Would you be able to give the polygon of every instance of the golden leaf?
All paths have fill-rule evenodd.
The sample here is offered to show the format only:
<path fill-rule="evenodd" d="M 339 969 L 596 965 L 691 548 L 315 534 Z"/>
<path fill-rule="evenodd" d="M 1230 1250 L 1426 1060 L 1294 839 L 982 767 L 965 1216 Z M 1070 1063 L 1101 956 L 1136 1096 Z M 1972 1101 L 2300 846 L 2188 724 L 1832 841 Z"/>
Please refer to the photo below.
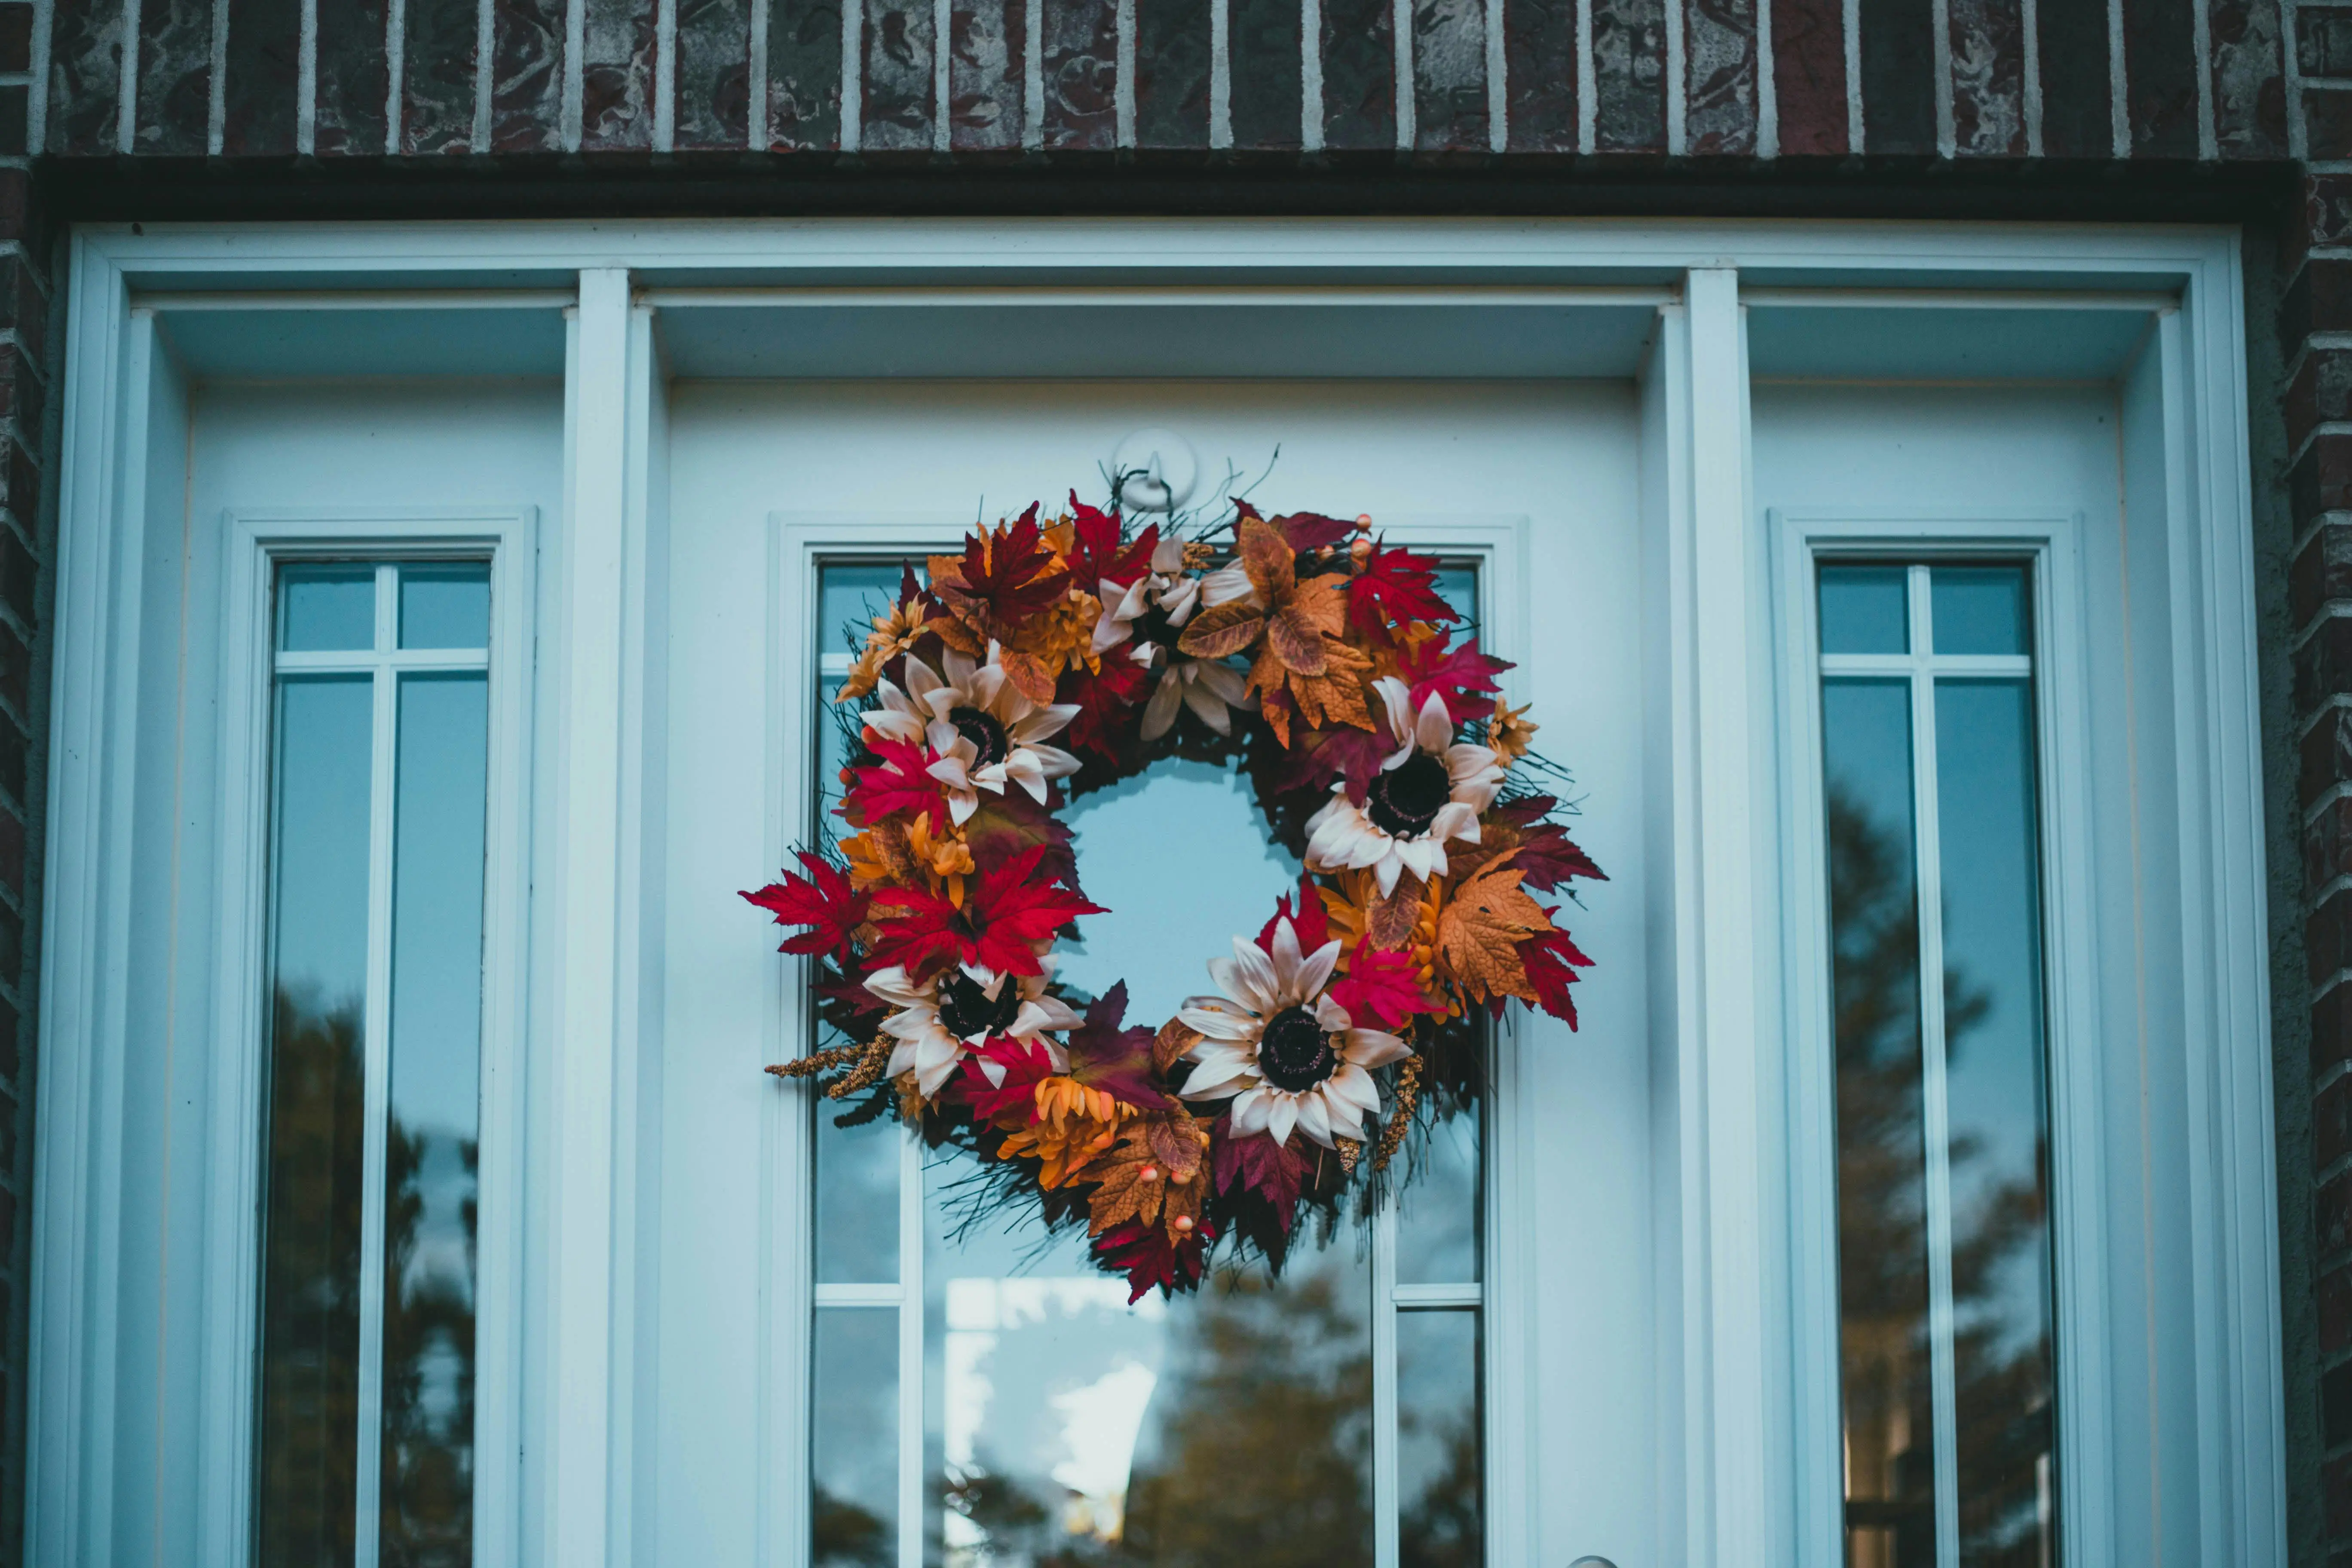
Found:
<path fill-rule="evenodd" d="M 1244 650 L 1255 641 L 1264 626 L 1264 613 L 1257 607 L 1237 600 L 1204 610 L 1189 621 L 1178 640 L 1179 650 L 1197 658 L 1221 658 Z"/>
<path fill-rule="evenodd" d="M 1053 703 L 1059 669 L 1049 667 L 1046 659 L 1034 653 L 1014 649 L 1000 649 L 999 662 L 1008 679 L 1021 694 L 1040 707 Z"/>
<path fill-rule="evenodd" d="M 1297 585 L 1291 603 L 1319 631 L 1331 638 L 1343 637 L 1347 628 L 1348 604 L 1345 576 L 1322 575 Z"/>
<path fill-rule="evenodd" d="M 1297 674 L 1311 676 L 1324 675 L 1329 664 L 1323 636 L 1299 608 L 1294 605 L 1276 610 L 1266 621 L 1266 646 L 1287 669 Z"/>
<path fill-rule="evenodd" d="M 1262 599 L 1269 605 L 1279 604 L 1291 594 L 1295 585 L 1296 554 L 1279 531 L 1260 518 L 1244 518 L 1241 522 L 1239 533 L 1240 553 L 1245 574 Z"/>
<path fill-rule="evenodd" d="M 1423 888 L 1423 879 L 1409 870 L 1402 871 L 1392 892 L 1370 907 L 1364 931 L 1364 940 L 1376 949 L 1398 949 L 1412 937 L 1420 910 Z"/>
<path fill-rule="evenodd" d="M 1160 1028 L 1152 1048 L 1152 1062 L 1155 1072 L 1163 1076 L 1202 1037 L 1178 1019 L 1171 1017 Z"/>
<path fill-rule="evenodd" d="M 1528 1001 L 1538 999 L 1517 951 L 1517 944 L 1527 937 L 1549 929 L 1549 921 L 1539 906 L 1518 886 L 1525 873 L 1496 861 L 1460 883 L 1440 913 L 1437 929 L 1437 956 L 1451 978 L 1473 997 L 1508 996 Z"/>
<path fill-rule="evenodd" d="M 1207 1136 L 1189 1112 L 1181 1109 L 1139 1117 L 1124 1125 L 1115 1144 L 1067 1179 L 1097 1185 L 1089 1199 L 1089 1229 L 1093 1236 L 1129 1220 L 1150 1224 L 1196 1215 L 1208 1183 Z"/>

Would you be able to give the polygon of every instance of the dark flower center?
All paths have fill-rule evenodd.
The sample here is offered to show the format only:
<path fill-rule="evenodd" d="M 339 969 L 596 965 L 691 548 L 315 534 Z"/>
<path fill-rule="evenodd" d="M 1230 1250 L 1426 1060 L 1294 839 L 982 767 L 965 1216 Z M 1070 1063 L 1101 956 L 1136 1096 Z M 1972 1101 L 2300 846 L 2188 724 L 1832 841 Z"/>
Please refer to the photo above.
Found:
<path fill-rule="evenodd" d="M 1400 767 L 1379 773 L 1370 786 L 1365 810 L 1374 825 L 1395 837 L 1414 838 L 1427 832 L 1440 810 L 1449 802 L 1451 786 L 1449 773 L 1443 760 L 1417 749 Z"/>
<path fill-rule="evenodd" d="M 1259 1067 L 1267 1081 L 1278 1089 L 1294 1093 L 1306 1091 L 1331 1077 L 1340 1060 L 1314 1014 L 1304 1006 L 1294 1006 L 1278 1013 L 1263 1026 L 1259 1048 Z"/>
<path fill-rule="evenodd" d="M 1010 977 L 1002 979 L 997 994 L 992 997 L 981 984 L 959 970 L 940 984 L 937 993 L 938 1016 L 950 1032 L 961 1039 L 986 1034 L 994 1035 L 1008 1027 L 1017 1016 L 1020 1005 L 1019 984 Z"/>
<path fill-rule="evenodd" d="M 1006 732 L 1001 722 L 991 714 L 973 707 L 959 706 L 950 710 L 949 721 L 961 736 L 970 742 L 977 755 L 975 768 L 982 768 L 1003 761 L 1009 753 Z"/>

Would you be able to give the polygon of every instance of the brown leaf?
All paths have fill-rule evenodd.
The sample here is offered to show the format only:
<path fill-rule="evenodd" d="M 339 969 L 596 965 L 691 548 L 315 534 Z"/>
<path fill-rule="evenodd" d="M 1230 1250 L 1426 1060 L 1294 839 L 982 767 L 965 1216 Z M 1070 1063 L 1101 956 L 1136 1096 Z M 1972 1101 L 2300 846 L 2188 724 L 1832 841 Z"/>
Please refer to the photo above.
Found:
<path fill-rule="evenodd" d="M 1371 906 L 1368 912 L 1365 940 L 1373 949 L 1401 949 L 1411 937 L 1417 921 L 1423 887 L 1423 880 L 1409 870 L 1402 872 L 1393 891 Z"/>
<path fill-rule="evenodd" d="M 1290 602 L 1318 630 L 1328 637 L 1340 637 L 1346 634 L 1349 607 L 1346 585 L 1349 580 L 1345 575 L 1328 574 L 1313 578 L 1298 585 Z"/>
<path fill-rule="evenodd" d="M 1203 1154 L 1208 1140 L 1189 1111 L 1180 1110 L 1138 1117 L 1122 1127 L 1118 1142 L 1069 1178 L 1071 1184 L 1092 1184 L 1095 1189 L 1088 1198 L 1090 1234 L 1097 1235 L 1129 1219 L 1150 1225 L 1170 1217 L 1171 1198 L 1196 1212 L 1199 1199 L 1193 1189 L 1205 1186 L 1208 1169 Z"/>
<path fill-rule="evenodd" d="M 1297 674 L 1314 676 L 1324 674 L 1330 665 L 1323 636 L 1298 608 L 1292 606 L 1277 610 L 1267 619 L 1265 631 L 1266 644 L 1287 669 Z"/>
<path fill-rule="evenodd" d="M 1012 683 L 1023 695 L 1039 706 L 1052 705 L 1055 692 L 1057 673 L 1035 654 L 1013 649 L 1000 649 L 999 662 Z"/>
<path fill-rule="evenodd" d="M 1255 605 L 1236 601 L 1201 611 L 1185 627 L 1178 642 L 1179 650 L 1197 658 L 1218 658 L 1243 651 L 1255 642 L 1265 624 L 1264 612 Z"/>
<path fill-rule="evenodd" d="M 1295 584 L 1295 552 L 1279 531 L 1260 518 L 1243 518 L 1239 532 L 1240 552 L 1244 571 L 1259 595 L 1269 605 L 1281 604 L 1292 592 Z"/>
<path fill-rule="evenodd" d="M 1159 1030 L 1152 1050 L 1152 1062 L 1155 1072 L 1163 1076 L 1202 1036 L 1172 1016 Z"/>
<path fill-rule="evenodd" d="M 1453 978 L 1475 997 L 1509 996 L 1529 1001 L 1538 999 L 1516 948 L 1525 937 L 1550 929 L 1542 909 L 1517 886 L 1525 873 L 1496 861 L 1459 884 L 1438 917 L 1437 956 Z"/>

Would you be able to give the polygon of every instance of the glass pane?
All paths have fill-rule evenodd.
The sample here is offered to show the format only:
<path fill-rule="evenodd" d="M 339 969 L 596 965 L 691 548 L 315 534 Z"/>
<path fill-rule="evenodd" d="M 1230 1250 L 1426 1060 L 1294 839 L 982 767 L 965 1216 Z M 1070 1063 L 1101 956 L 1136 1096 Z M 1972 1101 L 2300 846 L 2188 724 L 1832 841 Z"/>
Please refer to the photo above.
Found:
<path fill-rule="evenodd" d="M 853 651 L 852 637 L 861 643 L 875 616 L 887 614 L 896 600 L 902 580 L 902 563 L 828 563 L 821 571 L 817 648 L 824 655 Z M 913 562 L 919 580 L 923 573 L 921 560 Z"/>
<path fill-rule="evenodd" d="M 1439 596 L 1466 621 L 1475 623 L 1482 617 L 1478 598 L 1478 570 L 1475 564 L 1447 564 L 1440 567 L 1436 574 L 1435 584 Z"/>
<path fill-rule="evenodd" d="M 354 1542 L 365 1037 L 373 683 L 363 677 L 284 680 L 278 689 L 276 718 L 271 903 L 274 941 L 257 1438 L 257 1560 L 267 1568 L 337 1568 L 351 1562 Z"/>
<path fill-rule="evenodd" d="M 1480 1315 L 1474 1310 L 1401 1311 L 1397 1320 L 1399 1539 L 1402 1568 L 1476 1568 L 1483 1557 L 1481 1357 Z"/>
<path fill-rule="evenodd" d="M 898 1279 L 899 1190 L 902 1151 L 909 1134 L 889 1115 L 849 1128 L 839 1124 L 856 1107 L 815 1095 L 815 1279 L 822 1283 L 893 1283 Z"/>
<path fill-rule="evenodd" d="M 1843 1420 L 1848 1560 L 1853 1568 L 1889 1568 L 1934 1562 L 1934 1468 L 1915 853 L 1908 684 L 1901 681 L 1824 681 L 1822 700 L 1832 940 Z"/>
<path fill-rule="evenodd" d="M 1091 1267 L 1080 1236 L 1046 1240 L 1033 1229 L 983 1224 L 955 1242 L 950 1205 L 973 1167 L 950 1160 L 929 1170 L 926 1299 L 926 1562 L 947 1568 L 992 1563 L 1120 1564 L 1173 1568 L 1241 1561 L 1322 1568 L 1356 1568 L 1371 1558 L 1370 1272 L 1344 1240 L 1320 1252 L 1300 1249 L 1278 1284 L 1257 1273 L 1219 1273 L 1196 1296 L 1126 1303 L 1127 1287 Z"/>
<path fill-rule="evenodd" d="M 399 570 L 399 647 L 404 649 L 487 648 L 489 636 L 489 570 L 487 563 L 409 565 Z"/>
<path fill-rule="evenodd" d="M 1234 936 L 1255 937 L 1282 896 L 1296 891 L 1302 867 L 1272 839 L 1252 784 L 1234 766 L 1203 761 L 1166 759 L 1141 773 L 1078 799 L 1063 816 L 1073 831 L 1080 881 L 1089 900 L 1112 912 L 1080 921 L 1081 939 L 1057 946 L 1061 983 L 1097 996 L 1123 978 L 1129 986 L 1128 1025 L 1156 1028 L 1173 1014 L 1185 996 L 1215 990 L 1204 968 L 1209 959 L 1230 955 Z M 1217 845 L 1214 875 L 1171 875 L 1170 846 Z"/>
<path fill-rule="evenodd" d="M 1396 1279 L 1404 1284 L 1472 1283 L 1479 1279 L 1481 1192 L 1478 1110 L 1474 1104 L 1435 1124 L 1421 1149 L 1419 1167 L 1411 1173 L 1399 1196 Z"/>
<path fill-rule="evenodd" d="M 278 576 L 278 646 L 284 651 L 372 650 L 375 645 L 375 569 L 368 564 L 284 567 Z"/>
<path fill-rule="evenodd" d="M 890 1568 L 897 1563 L 898 1451 L 898 1313 L 892 1309 L 824 1308 L 814 1313 L 812 1415 L 812 1560 L 816 1568 Z"/>
<path fill-rule="evenodd" d="M 1819 573 L 1819 605 L 1822 651 L 1826 654 L 1903 653 L 1908 651 L 1906 568 L 1898 566 L 1824 566 Z"/>
<path fill-rule="evenodd" d="M 2043 1015 L 2032 699 L 2026 681 L 1938 681 L 1936 696 L 1954 1275 L 1956 1385 L 1962 1563 L 2046 1563 L 2056 1547 L 2051 1508 L 2054 1435 Z"/>
<path fill-rule="evenodd" d="M 1930 584 L 1933 652 L 1949 655 L 2022 655 L 2028 651 L 2024 569 L 2018 566 L 1937 567 L 1931 570 Z"/>
<path fill-rule="evenodd" d="M 406 677 L 400 680 L 394 828 L 392 998 L 386 1172 L 380 1561 L 389 1568 L 450 1568 L 471 1562 L 475 1312 L 488 723 L 487 677 L 480 673 Z"/>

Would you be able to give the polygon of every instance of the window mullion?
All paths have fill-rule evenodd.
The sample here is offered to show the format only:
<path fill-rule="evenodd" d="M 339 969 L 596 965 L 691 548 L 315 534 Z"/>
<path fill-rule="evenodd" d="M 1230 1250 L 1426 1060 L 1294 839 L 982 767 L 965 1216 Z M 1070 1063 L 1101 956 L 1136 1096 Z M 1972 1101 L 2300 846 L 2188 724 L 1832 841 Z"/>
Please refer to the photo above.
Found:
<path fill-rule="evenodd" d="M 1932 612 L 1929 569 L 1913 565 L 1908 574 L 1912 647 L 1916 665 L 1911 679 L 1912 743 L 1922 1065 L 1922 1110 L 1927 1221 L 1937 1568 L 1958 1568 L 1958 1521 L 1952 1246 L 1939 835 L 1937 812 Z"/>
<path fill-rule="evenodd" d="M 902 1293 L 898 1310 L 898 1556 L 900 1568 L 924 1568 L 925 1524 L 925 1327 L 923 1144 L 911 1128 L 901 1138 L 898 1229 L 898 1274 Z"/>
<path fill-rule="evenodd" d="M 1372 1478 L 1374 1535 L 1374 1568 L 1396 1568 L 1400 1555 L 1396 1290 L 1396 1196 L 1392 1194 L 1390 1201 L 1381 1205 L 1373 1221 L 1370 1253 L 1371 1269 Z"/>
<path fill-rule="evenodd" d="M 373 1568 L 378 1560 L 383 1392 L 383 1310 L 385 1292 L 385 1216 L 389 1090 L 394 838 L 398 675 L 382 657 L 394 646 L 394 568 L 378 570 L 376 641 L 379 662 L 373 678 L 373 729 L 371 757 L 368 941 L 363 1035 L 363 1131 L 361 1250 L 358 1286 L 359 1352 L 354 1518 L 354 1568 Z"/>

